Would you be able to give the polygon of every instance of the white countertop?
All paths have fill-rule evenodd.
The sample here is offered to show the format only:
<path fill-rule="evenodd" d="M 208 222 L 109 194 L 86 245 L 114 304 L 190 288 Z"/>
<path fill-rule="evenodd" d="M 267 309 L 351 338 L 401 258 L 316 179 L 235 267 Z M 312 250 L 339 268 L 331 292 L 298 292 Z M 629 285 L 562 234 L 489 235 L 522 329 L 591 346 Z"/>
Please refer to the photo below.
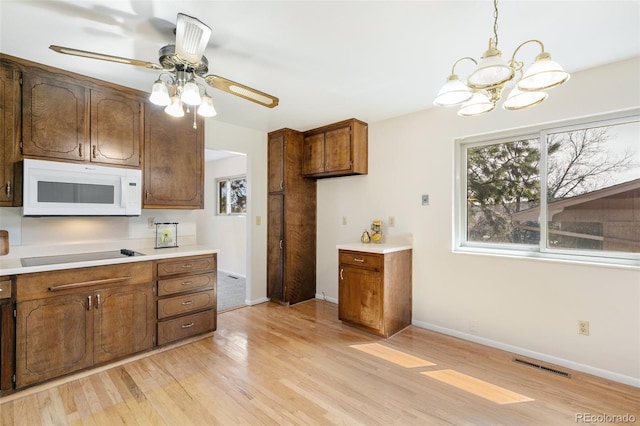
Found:
<path fill-rule="evenodd" d="M 152 240 L 146 239 L 142 240 L 130 240 L 80 244 L 65 244 L 49 246 L 12 246 L 8 255 L 0 257 L 0 276 L 69 269 L 85 267 L 164 259 L 178 257 L 219 253 L 219 249 L 193 244 L 187 244 L 176 247 L 155 249 Z M 31 257 L 83 253 L 118 250 L 123 248 L 130 249 L 145 255 L 143 256 L 124 257 L 115 259 L 98 260 L 23 267 L 20 258 Z"/>
<path fill-rule="evenodd" d="M 336 247 L 339 250 L 347 250 L 382 254 L 413 249 L 413 239 L 411 235 L 402 235 L 400 236 L 393 236 L 387 237 L 383 243 L 370 243 L 364 244 L 360 242 L 338 244 Z"/>

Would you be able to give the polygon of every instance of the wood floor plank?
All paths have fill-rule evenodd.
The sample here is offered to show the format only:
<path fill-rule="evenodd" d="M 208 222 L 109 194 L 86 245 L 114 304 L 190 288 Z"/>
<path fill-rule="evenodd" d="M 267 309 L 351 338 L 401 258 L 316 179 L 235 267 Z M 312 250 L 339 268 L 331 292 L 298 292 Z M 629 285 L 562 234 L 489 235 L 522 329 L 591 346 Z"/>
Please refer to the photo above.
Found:
<path fill-rule="evenodd" d="M 577 413 L 633 415 L 640 421 L 640 389 L 572 371 L 569 379 L 512 362 L 513 354 L 410 326 L 387 340 L 343 324 L 338 320 L 337 305 L 315 300 L 290 306 L 268 303 L 226 312 L 218 316 L 218 330 L 199 339 L 157 351 L 94 373 L 85 372 L 57 381 L 37 386 L 0 399 L 0 425 L 35 426 L 42 424 L 79 425 L 157 425 L 161 426 L 220 425 L 528 425 L 575 425 Z M 524 403 L 500 404 L 442 381 L 428 378 L 423 373 L 444 372 L 452 370 L 465 377 L 480 380 L 484 391 L 499 388 L 532 399 Z M 358 346 L 375 351 L 396 350 L 391 359 L 402 359 L 406 354 L 434 365 L 409 367 L 357 350 Z"/>

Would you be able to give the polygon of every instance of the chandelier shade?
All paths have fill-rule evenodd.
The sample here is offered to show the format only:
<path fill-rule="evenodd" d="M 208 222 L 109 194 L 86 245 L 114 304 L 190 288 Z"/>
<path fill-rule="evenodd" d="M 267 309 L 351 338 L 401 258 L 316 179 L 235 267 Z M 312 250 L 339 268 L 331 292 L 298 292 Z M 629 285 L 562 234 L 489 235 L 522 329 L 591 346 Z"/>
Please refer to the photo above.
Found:
<path fill-rule="evenodd" d="M 522 91 L 516 86 L 511 91 L 503 104 L 503 108 L 507 110 L 517 110 L 522 109 L 539 104 L 549 96 L 546 92 L 536 91 Z"/>
<path fill-rule="evenodd" d="M 449 106 L 456 106 L 468 100 L 472 97 L 472 91 L 463 83 L 459 79 L 457 75 L 454 74 L 450 75 L 445 84 L 440 90 L 434 101 L 435 105 L 448 107 Z"/>
<path fill-rule="evenodd" d="M 533 39 L 521 43 L 515 50 L 509 61 L 504 60 L 498 47 L 498 34 L 497 30 L 498 16 L 498 0 L 494 0 L 494 37 L 489 40 L 489 47 L 479 62 L 469 57 L 458 59 L 454 64 L 451 74 L 434 99 L 434 104 L 438 106 L 450 106 L 461 105 L 457 115 L 464 116 L 473 116 L 494 110 L 506 85 L 513 81 L 518 73 L 520 77 L 502 105 L 504 110 L 519 110 L 536 105 L 547 99 L 548 95 L 545 91 L 560 85 L 569 80 L 570 76 L 558 63 L 552 60 L 550 54 L 546 52 L 541 41 Z M 516 55 L 522 46 L 532 43 L 540 45 L 541 52 L 537 55 L 533 64 L 523 72 L 523 62 L 516 60 Z M 466 80 L 460 80 L 455 73 L 455 67 L 462 59 L 470 59 L 476 64 L 475 68 Z"/>
<path fill-rule="evenodd" d="M 150 101 L 156 105 L 162 106 L 166 106 L 171 103 L 171 99 L 168 92 L 168 89 L 164 82 L 159 78 L 153 85 L 150 97 Z"/>
<path fill-rule="evenodd" d="M 458 116 L 473 116 L 492 111 L 495 107 L 495 103 L 485 94 L 481 91 L 473 93 L 472 98 L 462 104 L 458 112 Z"/>
<path fill-rule="evenodd" d="M 570 77 L 557 62 L 553 61 L 548 53 L 544 52 L 538 56 L 535 62 L 526 70 L 518 83 L 518 89 L 526 91 L 535 91 L 546 90 L 560 85 L 567 81 Z"/>

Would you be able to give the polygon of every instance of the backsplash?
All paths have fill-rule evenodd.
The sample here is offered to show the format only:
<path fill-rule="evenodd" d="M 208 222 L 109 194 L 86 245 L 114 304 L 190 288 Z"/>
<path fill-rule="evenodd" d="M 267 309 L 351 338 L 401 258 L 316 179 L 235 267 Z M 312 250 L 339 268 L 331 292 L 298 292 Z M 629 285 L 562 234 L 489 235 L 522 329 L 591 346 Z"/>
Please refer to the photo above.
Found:
<path fill-rule="evenodd" d="M 63 244 L 133 239 L 155 238 L 155 227 L 148 228 L 148 218 L 155 218 L 155 222 L 178 222 L 178 244 L 181 238 L 196 236 L 196 219 L 197 211 L 189 210 L 143 209 L 141 216 L 137 217 L 22 217 L 20 208 L 2 207 L 0 211 L 0 229 L 8 230 L 10 246 L 27 245 Z"/>

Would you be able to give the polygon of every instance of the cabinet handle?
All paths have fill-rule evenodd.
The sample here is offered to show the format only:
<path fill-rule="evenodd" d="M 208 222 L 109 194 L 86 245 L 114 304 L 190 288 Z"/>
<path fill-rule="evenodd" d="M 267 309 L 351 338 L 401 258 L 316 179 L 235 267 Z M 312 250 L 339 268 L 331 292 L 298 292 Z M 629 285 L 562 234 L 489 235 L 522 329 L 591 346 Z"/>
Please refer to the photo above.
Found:
<path fill-rule="evenodd" d="M 284 184 L 282 179 L 279 184 L 279 186 L 280 190 L 284 189 Z"/>
<path fill-rule="evenodd" d="M 279 242 L 279 247 L 282 251 L 283 247 L 283 242 L 282 238 Z"/>
<path fill-rule="evenodd" d="M 182 268 L 191 268 L 194 266 L 191 264 L 184 264 L 183 263 Z"/>
<path fill-rule="evenodd" d="M 193 281 L 184 281 L 180 284 L 183 285 L 192 285 L 193 283 Z"/>
<path fill-rule="evenodd" d="M 11 196 L 11 183 L 9 180 L 6 185 L 6 195 L 9 199 Z"/>
<path fill-rule="evenodd" d="M 91 310 L 92 308 L 92 297 L 90 296 L 88 296 L 88 305 L 87 310 Z"/>
<path fill-rule="evenodd" d="M 189 328 L 194 326 L 194 323 L 193 322 L 185 325 L 182 325 L 181 328 L 184 329 Z"/>
<path fill-rule="evenodd" d="M 96 156 L 96 147 L 94 144 L 92 147 L 92 156 L 95 160 Z"/>
<path fill-rule="evenodd" d="M 80 144 L 78 148 L 79 156 L 81 159 L 83 156 L 82 149 L 82 145 Z"/>
<path fill-rule="evenodd" d="M 99 308 L 101 303 L 100 294 L 97 294 L 96 297 L 96 309 L 98 309 Z"/>
<path fill-rule="evenodd" d="M 182 305 L 192 305 L 193 303 L 193 301 L 191 300 L 187 301 L 182 302 Z"/>
<path fill-rule="evenodd" d="M 345 279 L 343 277 L 343 268 L 340 269 L 340 273 L 339 276 L 340 274 L 340 278 L 341 280 Z"/>
<path fill-rule="evenodd" d="M 122 276 L 124 277 L 119 277 L 88 281 L 84 282 L 77 283 L 65 284 L 54 286 L 48 288 L 49 291 L 59 291 L 63 290 L 95 285 L 112 283 L 129 280 L 133 277 L 129 276 Z"/>
<path fill-rule="evenodd" d="M 355 263 L 356 262 L 363 263 L 364 261 L 364 259 L 354 258 Z"/>

